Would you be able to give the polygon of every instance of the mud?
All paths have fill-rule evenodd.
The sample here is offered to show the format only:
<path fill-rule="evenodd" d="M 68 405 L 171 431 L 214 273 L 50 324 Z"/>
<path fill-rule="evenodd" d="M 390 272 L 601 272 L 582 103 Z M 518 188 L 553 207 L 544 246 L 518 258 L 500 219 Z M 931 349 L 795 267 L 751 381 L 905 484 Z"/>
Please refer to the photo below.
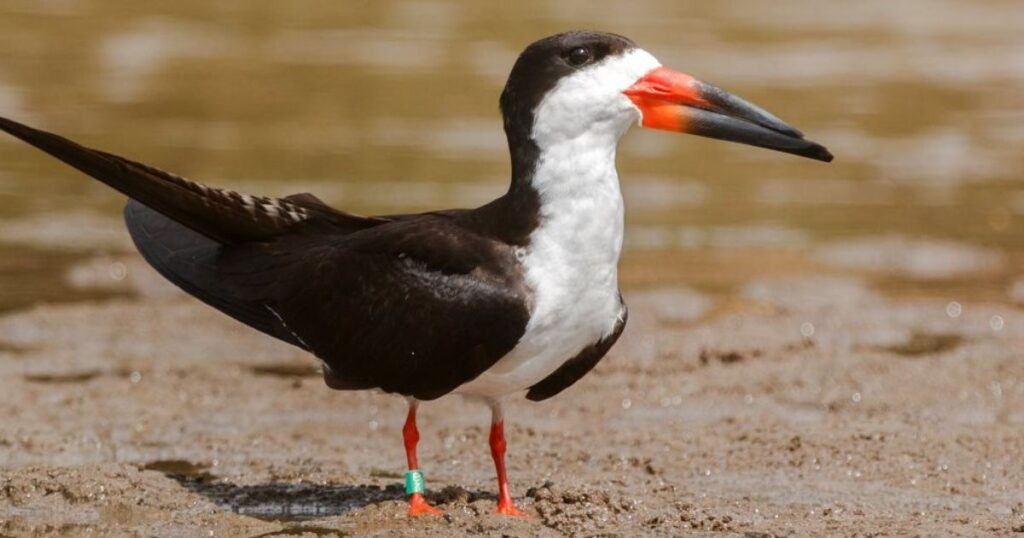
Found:
<path fill-rule="evenodd" d="M 639 130 L 624 138 L 618 153 L 628 220 L 620 275 L 631 317 L 622 340 L 595 371 L 567 392 L 539 405 L 516 399 L 507 406 L 508 472 L 525 519 L 497 518 L 485 407 L 453 397 L 422 405 L 420 457 L 431 501 L 445 510 L 444 518 L 408 520 L 402 492 L 404 401 L 391 395 L 330 392 L 316 374 L 316 360 L 212 313 L 165 283 L 136 256 L 119 217 L 124 198 L 5 136 L 0 147 L 0 536 L 491 536 L 1001 536 L 1024 532 L 1024 151 L 1023 9 L 1011 0 L 811 2 L 518 2 L 378 1 L 340 10 L 336 2 L 173 2 L 13 0 L 0 4 L 0 114 L 218 187 L 271 196 L 310 191 L 338 208 L 362 214 L 391 214 L 484 204 L 507 189 L 508 157 L 495 102 L 518 51 L 533 38 L 571 28 L 601 28 L 633 37 L 666 64 L 725 87 L 781 116 L 838 156 L 830 166 L 737 145 Z"/>
<path fill-rule="evenodd" d="M 399 535 L 661 535 L 686 533 L 720 536 L 1010 535 L 1024 527 L 1024 360 L 1024 311 L 1008 304 L 891 298 L 854 276 L 767 278 L 749 282 L 732 295 L 711 295 L 679 286 L 626 293 L 632 317 L 622 342 L 592 375 L 562 395 L 538 405 L 514 398 L 508 407 L 509 465 L 515 497 L 530 517 L 517 520 L 494 515 L 495 487 L 487 444 L 487 409 L 454 396 L 422 406 L 420 458 L 432 501 L 446 511 L 442 518 L 407 519 L 401 485 L 403 400 L 385 394 L 333 392 L 322 385 L 311 357 L 257 334 L 176 293 L 141 293 L 138 298 L 37 307 L 0 318 L 0 462 L 0 534 L 116 534 L 155 536 Z M 118 281 L 145 290 L 147 279 L 136 274 Z M 125 256 L 132 273 L 145 270 Z"/>

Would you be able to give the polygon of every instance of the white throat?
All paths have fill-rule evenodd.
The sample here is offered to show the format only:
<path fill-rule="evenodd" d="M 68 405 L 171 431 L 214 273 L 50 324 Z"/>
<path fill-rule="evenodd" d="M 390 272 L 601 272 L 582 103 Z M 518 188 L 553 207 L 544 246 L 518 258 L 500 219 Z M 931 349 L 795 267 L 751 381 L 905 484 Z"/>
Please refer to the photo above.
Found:
<path fill-rule="evenodd" d="M 540 205 L 539 227 L 531 234 L 528 261 L 551 267 L 554 271 L 545 271 L 546 279 L 565 277 L 567 286 L 575 288 L 583 284 L 607 286 L 617 289 L 616 269 L 622 246 L 624 209 L 615 162 L 616 144 L 584 136 L 543 149 L 532 182 L 538 194 Z"/>

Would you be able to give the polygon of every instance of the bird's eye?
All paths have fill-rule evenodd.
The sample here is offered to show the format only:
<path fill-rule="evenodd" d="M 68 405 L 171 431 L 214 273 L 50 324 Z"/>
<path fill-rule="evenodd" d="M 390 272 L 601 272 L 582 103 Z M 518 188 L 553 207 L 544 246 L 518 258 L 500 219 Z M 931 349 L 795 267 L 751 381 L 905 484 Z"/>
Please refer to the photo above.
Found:
<path fill-rule="evenodd" d="M 592 59 L 592 55 L 590 50 L 584 47 L 577 47 L 570 50 L 566 55 L 566 59 L 570 65 L 578 67 L 584 65 Z"/>

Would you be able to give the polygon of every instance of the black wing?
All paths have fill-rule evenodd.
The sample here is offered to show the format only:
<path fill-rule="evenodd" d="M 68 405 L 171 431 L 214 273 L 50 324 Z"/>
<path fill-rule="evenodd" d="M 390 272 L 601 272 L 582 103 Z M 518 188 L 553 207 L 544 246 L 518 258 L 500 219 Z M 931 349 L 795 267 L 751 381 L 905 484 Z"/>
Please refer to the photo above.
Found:
<path fill-rule="evenodd" d="M 124 211 L 129 230 L 140 252 L 162 275 L 192 295 L 253 328 L 313 352 L 328 364 L 327 383 L 336 388 L 377 388 L 425 399 L 437 398 L 481 374 L 515 346 L 528 322 L 529 295 L 522 284 L 522 275 L 510 273 L 518 266 L 508 245 L 478 235 L 459 223 L 471 221 L 471 212 L 459 211 L 392 217 L 362 217 L 335 210 L 308 194 L 272 199 L 211 188 L 122 157 L 84 147 L 62 137 L 0 117 L 0 128 L 124 193 L 132 199 Z"/>
<path fill-rule="evenodd" d="M 340 388 L 377 388 L 426 400 L 436 398 L 477 377 L 513 348 L 521 337 L 529 317 L 528 295 L 516 270 L 511 249 L 463 229 L 455 220 L 440 215 L 426 215 L 390 223 L 326 241 L 311 241 L 307 238 L 286 236 L 267 244 L 253 244 L 225 251 L 219 264 L 234 296 L 266 305 L 297 338 L 329 366 L 329 383 Z"/>
<path fill-rule="evenodd" d="M 245 300 L 227 293 L 219 268 L 219 261 L 225 246 L 180 224 L 134 200 L 130 200 L 123 211 L 128 230 L 139 252 L 154 269 L 171 282 L 191 295 L 237 320 L 262 332 L 304 349 L 309 349 L 287 329 L 264 305 Z"/>
<path fill-rule="evenodd" d="M 331 208 L 309 194 L 299 194 L 280 199 L 248 195 L 222 189 L 211 188 L 175 175 L 119 156 L 85 147 L 62 137 L 0 117 L 0 129 L 34 146 L 131 197 L 124 213 L 128 229 L 140 253 L 163 276 L 190 294 L 251 327 L 300 347 L 306 348 L 264 305 L 248 302 L 226 293 L 218 269 L 218 261 L 224 248 L 250 241 L 266 241 L 286 233 L 348 233 L 385 223 L 388 219 L 356 216 Z"/>

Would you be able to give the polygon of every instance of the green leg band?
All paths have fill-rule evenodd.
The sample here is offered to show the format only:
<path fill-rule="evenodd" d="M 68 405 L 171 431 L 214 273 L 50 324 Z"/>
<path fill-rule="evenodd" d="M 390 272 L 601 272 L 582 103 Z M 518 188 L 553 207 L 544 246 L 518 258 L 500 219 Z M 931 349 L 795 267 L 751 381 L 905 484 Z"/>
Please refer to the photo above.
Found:
<path fill-rule="evenodd" d="M 423 474 L 418 470 L 410 470 L 405 473 L 405 491 L 406 495 L 411 495 L 415 493 L 423 494 L 425 491 Z"/>

